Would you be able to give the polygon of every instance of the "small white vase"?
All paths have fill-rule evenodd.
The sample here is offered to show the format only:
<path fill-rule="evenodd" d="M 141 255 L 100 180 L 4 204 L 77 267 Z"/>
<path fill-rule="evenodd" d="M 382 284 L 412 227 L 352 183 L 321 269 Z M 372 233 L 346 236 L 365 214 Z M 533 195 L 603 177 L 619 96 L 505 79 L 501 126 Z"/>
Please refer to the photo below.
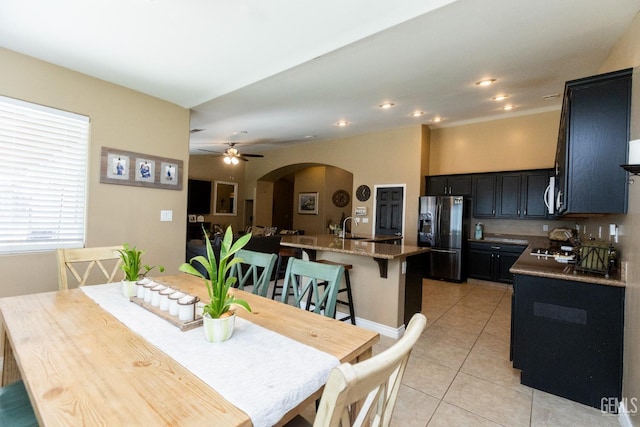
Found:
<path fill-rule="evenodd" d="M 124 296 L 128 298 L 136 295 L 136 281 L 132 281 L 122 280 L 122 291 Z"/>
<path fill-rule="evenodd" d="M 235 322 L 235 313 L 231 316 L 220 318 L 211 318 L 206 312 L 203 316 L 203 327 L 205 338 L 210 342 L 222 342 L 227 340 L 232 336 Z"/>

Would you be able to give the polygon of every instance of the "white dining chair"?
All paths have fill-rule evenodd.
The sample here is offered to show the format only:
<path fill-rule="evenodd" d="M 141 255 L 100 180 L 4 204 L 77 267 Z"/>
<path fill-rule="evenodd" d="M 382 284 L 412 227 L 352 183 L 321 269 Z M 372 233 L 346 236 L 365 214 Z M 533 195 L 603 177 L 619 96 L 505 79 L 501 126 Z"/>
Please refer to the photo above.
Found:
<path fill-rule="evenodd" d="M 393 346 L 370 358 L 355 364 L 343 363 L 331 371 L 318 405 L 313 426 L 318 427 L 376 426 L 389 427 L 402 380 L 411 351 L 425 328 L 427 320 L 424 315 L 417 313 L 412 316 L 403 336 Z M 309 424 L 300 416 L 296 416 L 287 426 L 298 427 Z"/>
<path fill-rule="evenodd" d="M 121 261 L 118 251 L 124 248 L 121 246 L 111 246 L 107 247 L 78 248 L 74 249 L 57 249 L 59 291 L 69 289 L 69 281 L 68 272 L 74 277 L 79 287 L 88 284 L 89 279 L 97 269 L 96 276 L 100 278 L 97 283 L 110 283 L 114 281 L 116 275 L 120 269 Z"/>

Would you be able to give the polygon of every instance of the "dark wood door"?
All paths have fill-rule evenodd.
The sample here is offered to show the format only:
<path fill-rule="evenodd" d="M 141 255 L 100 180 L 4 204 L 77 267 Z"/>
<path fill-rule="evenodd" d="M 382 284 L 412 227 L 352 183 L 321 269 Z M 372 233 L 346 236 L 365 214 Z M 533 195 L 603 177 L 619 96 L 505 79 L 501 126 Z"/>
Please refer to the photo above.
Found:
<path fill-rule="evenodd" d="M 549 178 L 552 172 L 548 171 L 527 172 L 523 174 L 522 181 L 522 191 L 521 206 L 522 212 L 521 216 L 527 218 L 548 218 L 548 211 L 543 199 L 545 190 L 549 184 Z"/>
<path fill-rule="evenodd" d="M 432 177 L 426 177 L 426 195 L 431 196 L 431 195 L 436 196 L 446 195 L 448 190 L 449 180 L 447 176 L 436 176 Z"/>
<path fill-rule="evenodd" d="M 376 194 L 376 216 L 375 235 L 383 235 L 390 236 L 402 234 L 403 206 L 404 189 L 401 187 L 382 187 L 377 189 Z"/>
<path fill-rule="evenodd" d="M 486 174 L 473 177 L 473 216 L 478 218 L 487 217 L 495 217 L 496 197 L 496 190 L 497 176 L 494 174 Z"/>
<path fill-rule="evenodd" d="M 498 175 L 498 181 L 499 195 L 497 203 L 497 208 L 496 217 L 505 217 L 516 218 L 520 216 L 520 196 L 521 176 L 520 172 L 515 174 L 502 174 Z"/>

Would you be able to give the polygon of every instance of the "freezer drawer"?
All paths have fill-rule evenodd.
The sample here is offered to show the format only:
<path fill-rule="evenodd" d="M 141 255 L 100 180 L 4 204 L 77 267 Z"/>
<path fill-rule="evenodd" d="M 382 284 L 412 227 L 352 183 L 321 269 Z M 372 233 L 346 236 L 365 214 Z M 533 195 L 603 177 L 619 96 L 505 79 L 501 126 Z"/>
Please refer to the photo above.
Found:
<path fill-rule="evenodd" d="M 449 249 L 431 248 L 430 257 L 430 269 L 429 276 L 436 279 L 440 279 L 458 282 L 462 280 L 462 274 L 461 249 Z"/>

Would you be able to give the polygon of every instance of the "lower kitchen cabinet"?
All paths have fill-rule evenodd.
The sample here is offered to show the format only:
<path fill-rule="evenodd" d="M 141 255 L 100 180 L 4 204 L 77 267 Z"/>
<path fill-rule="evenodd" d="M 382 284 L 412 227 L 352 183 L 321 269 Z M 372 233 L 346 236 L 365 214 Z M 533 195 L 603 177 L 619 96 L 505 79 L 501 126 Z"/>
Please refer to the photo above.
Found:
<path fill-rule="evenodd" d="M 485 242 L 475 242 L 469 242 L 468 251 L 468 277 L 473 278 L 504 283 L 513 283 L 513 274 L 508 271 L 526 248 L 524 245 L 504 244 Z"/>
<path fill-rule="evenodd" d="M 620 401 L 622 390 L 624 309 L 625 288 L 621 287 L 517 274 L 515 278 L 512 305 L 512 325 L 511 352 L 514 368 L 521 369 L 521 383 L 525 385 L 600 409 L 602 401 Z"/>

